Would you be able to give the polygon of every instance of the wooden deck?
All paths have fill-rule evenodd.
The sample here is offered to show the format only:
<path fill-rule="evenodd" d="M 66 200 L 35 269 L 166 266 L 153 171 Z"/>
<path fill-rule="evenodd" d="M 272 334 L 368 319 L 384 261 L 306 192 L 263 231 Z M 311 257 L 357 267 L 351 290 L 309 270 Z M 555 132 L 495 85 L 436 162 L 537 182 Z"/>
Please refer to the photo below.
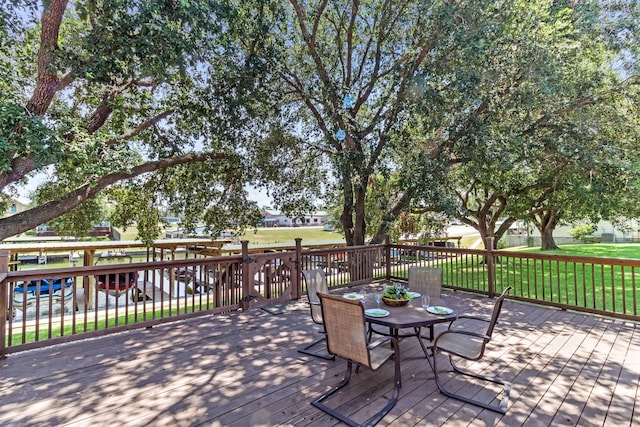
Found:
<path fill-rule="evenodd" d="M 297 348 L 317 337 L 305 303 L 291 301 L 282 314 L 274 315 L 260 309 L 207 317 L 11 355 L 0 362 L 0 426 L 196 426 L 330 426 L 337 422 L 310 405 L 310 401 L 342 378 L 346 363 L 342 360 L 326 361 L 297 353 Z M 639 425 L 638 384 L 640 377 L 640 330 L 637 324 L 506 301 L 494 339 L 485 358 L 472 367 L 514 382 L 507 414 L 503 416 L 443 396 L 435 386 L 432 373 L 414 337 L 401 341 L 403 385 L 398 404 L 378 425 L 401 426 L 427 425 L 476 426 L 560 426 L 612 426 Z M 388 398 L 392 390 L 393 364 L 389 363 L 376 373 L 364 370 L 354 375 L 346 391 L 330 402 L 338 402 L 340 409 L 361 421 Z M 467 294 L 447 292 L 443 296 L 453 306 L 473 313 L 491 309 L 491 300 Z M 470 394 L 479 390 L 472 386 L 463 389 Z"/>

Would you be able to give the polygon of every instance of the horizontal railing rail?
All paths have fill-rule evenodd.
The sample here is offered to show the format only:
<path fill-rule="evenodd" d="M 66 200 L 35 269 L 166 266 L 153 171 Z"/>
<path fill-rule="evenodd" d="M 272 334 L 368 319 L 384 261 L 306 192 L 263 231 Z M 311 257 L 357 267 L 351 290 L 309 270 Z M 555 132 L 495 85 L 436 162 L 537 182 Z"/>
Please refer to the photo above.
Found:
<path fill-rule="evenodd" d="M 156 324 L 201 315 L 263 306 L 275 302 L 301 298 L 303 291 L 300 275 L 300 265 L 326 268 L 332 288 L 369 281 L 376 275 L 381 277 L 385 274 L 378 266 L 383 256 L 382 246 L 340 247 L 304 251 L 298 238 L 295 250 L 254 253 L 244 241 L 242 254 L 211 257 L 193 254 L 194 258 L 143 262 L 104 264 L 89 266 L 8 271 L 8 255 L 0 258 L 0 271 L 5 270 L 0 287 L 0 313 L 6 313 L 6 321 L 0 323 L 0 357 L 8 353 L 135 328 L 152 326 Z"/>
<path fill-rule="evenodd" d="M 508 251 L 496 251 L 494 255 L 496 272 L 496 285 L 502 288 L 512 285 L 514 298 L 525 301 L 568 309 L 632 320 L 640 320 L 640 309 L 638 305 L 640 298 L 640 260 L 591 257 L 575 257 L 538 254 L 521 254 Z"/>

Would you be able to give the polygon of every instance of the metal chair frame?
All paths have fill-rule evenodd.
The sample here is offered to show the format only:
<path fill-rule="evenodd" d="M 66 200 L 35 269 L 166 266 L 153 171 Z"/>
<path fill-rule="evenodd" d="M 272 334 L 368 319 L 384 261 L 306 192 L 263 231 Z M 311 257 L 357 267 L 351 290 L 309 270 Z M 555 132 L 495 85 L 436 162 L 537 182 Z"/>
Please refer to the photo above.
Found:
<path fill-rule="evenodd" d="M 323 269 L 318 268 L 309 270 L 302 270 L 302 275 L 305 282 L 308 300 L 312 319 L 316 324 L 323 325 L 322 311 L 319 298 L 317 297 L 318 292 L 323 293 L 328 293 L 328 287 L 325 273 Z M 312 350 L 316 345 L 326 341 L 326 334 L 323 327 L 323 329 L 319 331 L 323 336 L 298 349 L 298 352 L 328 360 L 334 360 L 336 355 L 325 353 Z"/>
<path fill-rule="evenodd" d="M 335 296 L 327 294 L 319 294 L 322 308 L 329 351 L 337 356 L 347 360 L 347 369 L 342 381 L 311 402 L 312 405 L 350 426 L 374 426 L 394 407 L 397 402 L 401 385 L 401 378 L 399 346 L 396 337 L 384 337 L 374 342 L 368 342 L 364 307 L 360 301 L 352 301 L 339 296 Z M 395 358 L 394 390 L 391 398 L 384 407 L 363 423 L 359 423 L 323 403 L 328 398 L 347 385 L 350 379 L 354 363 L 371 369 L 376 370 L 393 357 Z M 391 350 L 380 345 L 389 341 L 393 344 Z M 373 358 L 371 353 L 376 353 Z"/>
<path fill-rule="evenodd" d="M 421 266 L 410 266 L 408 272 L 408 286 L 412 291 L 417 291 L 423 295 L 428 295 L 432 300 L 431 305 L 442 305 L 441 292 L 443 281 L 443 272 L 442 268 L 427 267 Z M 429 328 L 429 336 L 424 338 L 434 341 L 434 327 L 432 324 Z M 420 331 L 416 331 L 416 333 L 421 333 Z"/>
<path fill-rule="evenodd" d="M 472 372 L 461 368 L 454 362 L 453 357 L 458 357 L 472 361 L 479 360 L 483 357 L 486 345 L 492 338 L 493 331 L 502 308 L 503 302 L 512 287 L 507 287 L 496 301 L 490 319 L 481 318 L 473 316 L 459 316 L 457 320 L 451 323 L 448 330 L 438 335 L 433 345 L 429 347 L 433 355 L 433 368 L 436 384 L 440 391 L 447 396 L 468 403 L 502 414 L 506 413 L 511 386 L 510 382 Z M 438 374 L 438 353 L 446 353 L 454 372 L 466 376 L 498 384 L 503 386 L 502 397 L 498 406 L 493 405 L 464 396 L 447 390 Z M 469 319 L 487 324 L 485 333 L 479 333 L 462 330 L 456 330 L 452 329 L 457 321 L 463 319 Z M 447 349 L 447 344 L 451 344 Z M 468 347 L 464 348 L 466 343 Z"/>

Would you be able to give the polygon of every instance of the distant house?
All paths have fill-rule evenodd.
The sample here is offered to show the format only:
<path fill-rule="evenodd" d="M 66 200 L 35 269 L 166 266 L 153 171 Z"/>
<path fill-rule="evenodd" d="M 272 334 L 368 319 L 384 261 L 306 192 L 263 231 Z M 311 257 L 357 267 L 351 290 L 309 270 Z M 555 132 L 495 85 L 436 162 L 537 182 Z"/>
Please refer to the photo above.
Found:
<path fill-rule="evenodd" d="M 307 226 L 322 226 L 328 219 L 328 214 L 323 211 L 317 211 L 310 214 L 306 214 L 303 218 L 292 218 L 283 214 L 279 211 L 275 210 L 263 210 L 263 224 L 267 227 L 278 227 Z"/>
<path fill-rule="evenodd" d="M 165 216 L 167 217 L 162 217 L 163 222 L 164 222 L 170 225 L 177 225 L 181 223 L 181 219 L 178 217 L 173 217 Z"/>
<path fill-rule="evenodd" d="M 24 211 L 27 210 L 27 205 L 24 204 L 16 200 L 12 199 L 9 204 L 8 209 L 3 213 L 3 217 L 6 217 L 11 216 Z"/>
<path fill-rule="evenodd" d="M 82 237 L 99 237 L 103 238 L 110 237 L 112 233 L 112 228 L 107 220 L 99 224 L 94 224 L 93 228 L 85 235 Z M 40 225 L 35 228 L 36 236 L 41 237 L 51 237 L 58 236 L 55 230 L 45 223 Z"/>
<path fill-rule="evenodd" d="M 612 243 L 635 243 L 640 242 L 640 221 L 636 220 L 627 220 L 624 225 L 616 224 L 603 220 L 598 223 L 596 229 L 589 240 L 593 242 Z M 505 247 L 528 246 L 540 246 L 541 242 L 541 236 L 539 231 L 531 225 L 528 229 L 524 224 L 516 224 L 509 232 L 506 238 Z M 570 234 L 575 225 L 564 225 L 556 227 L 553 231 L 553 238 L 556 244 L 560 245 L 582 243 Z"/>
<path fill-rule="evenodd" d="M 305 225 L 314 226 L 319 226 L 324 224 L 329 218 L 328 214 L 324 211 L 317 211 L 309 215 L 305 215 L 303 221 Z"/>

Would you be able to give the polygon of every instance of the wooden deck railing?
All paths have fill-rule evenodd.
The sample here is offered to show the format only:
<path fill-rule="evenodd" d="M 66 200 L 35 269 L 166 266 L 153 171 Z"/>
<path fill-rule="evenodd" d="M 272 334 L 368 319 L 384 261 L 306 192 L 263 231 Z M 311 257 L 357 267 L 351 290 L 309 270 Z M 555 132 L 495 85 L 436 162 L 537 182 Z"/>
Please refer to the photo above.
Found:
<path fill-rule="evenodd" d="M 391 245 L 391 278 L 404 279 L 407 275 L 407 262 L 416 265 L 425 265 L 442 268 L 445 287 L 490 295 L 500 294 L 508 285 L 513 287 L 510 298 L 570 310 L 575 310 L 636 321 L 640 320 L 640 260 L 545 254 L 531 254 L 508 251 L 494 251 L 418 246 Z"/>
<path fill-rule="evenodd" d="M 640 260 L 526 254 L 508 251 L 488 251 L 445 247 L 389 244 L 302 250 L 301 239 L 297 239 L 294 251 L 252 253 L 244 241 L 241 255 L 193 258 L 189 259 L 35 270 L 9 271 L 7 251 L 0 251 L 0 313 L 6 313 L 6 320 L 0 323 L 0 357 L 10 353 L 58 343 L 212 313 L 257 308 L 268 304 L 300 298 L 304 292 L 301 276 L 302 269 L 324 268 L 330 288 L 368 282 L 373 279 L 406 280 L 409 266 L 418 265 L 442 268 L 445 287 L 493 296 L 508 286 L 513 286 L 512 298 L 546 305 L 633 320 L 640 320 L 638 276 Z M 110 286 L 122 285 L 121 289 L 106 289 Z"/>

